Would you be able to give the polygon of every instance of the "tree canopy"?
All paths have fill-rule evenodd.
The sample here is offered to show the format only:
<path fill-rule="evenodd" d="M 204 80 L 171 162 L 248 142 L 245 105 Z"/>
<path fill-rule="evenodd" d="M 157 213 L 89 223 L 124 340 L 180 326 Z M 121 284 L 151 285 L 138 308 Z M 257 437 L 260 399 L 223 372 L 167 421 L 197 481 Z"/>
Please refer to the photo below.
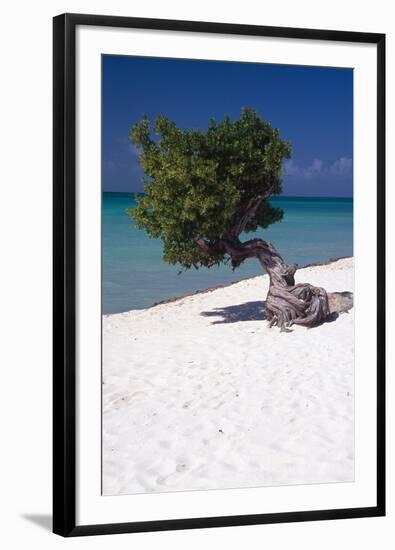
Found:
<path fill-rule="evenodd" d="M 137 196 L 137 207 L 127 211 L 142 229 L 151 237 L 161 238 L 164 246 L 164 261 L 174 264 L 178 263 L 185 268 L 214 265 L 225 261 L 229 257 L 223 243 L 237 240 L 242 232 L 255 232 L 258 227 L 265 228 L 282 218 L 283 212 L 269 203 L 269 197 L 282 192 L 282 168 L 283 160 L 290 157 L 291 148 L 289 143 L 280 139 L 279 130 L 263 119 L 252 109 L 243 109 L 239 119 L 233 121 L 228 117 L 217 123 L 214 119 L 210 120 L 207 130 L 177 128 L 176 124 L 163 116 L 158 116 L 152 127 L 147 117 L 131 127 L 129 138 L 139 149 L 139 159 L 144 171 L 144 194 Z"/>

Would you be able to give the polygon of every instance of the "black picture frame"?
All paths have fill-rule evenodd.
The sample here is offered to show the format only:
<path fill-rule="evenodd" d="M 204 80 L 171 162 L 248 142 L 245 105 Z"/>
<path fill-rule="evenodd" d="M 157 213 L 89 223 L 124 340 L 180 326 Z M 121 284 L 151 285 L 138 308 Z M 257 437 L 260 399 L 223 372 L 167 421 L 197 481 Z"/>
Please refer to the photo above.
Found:
<path fill-rule="evenodd" d="M 53 18 L 53 532 L 63 536 L 75 536 L 214 527 L 352 518 L 385 515 L 385 38 L 384 34 L 247 25 L 78 14 L 64 14 Z M 119 523 L 92 525 L 76 525 L 76 284 L 76 192 L 75 188 L 76 172 L 76 29 L 78 25 L 104 26 L 158 30 L 215 33 L 238 35 L 377 44 L 377 272 L 377 506 L 368 507 L 215 517 L 189 518 L 170 520 Z"/>

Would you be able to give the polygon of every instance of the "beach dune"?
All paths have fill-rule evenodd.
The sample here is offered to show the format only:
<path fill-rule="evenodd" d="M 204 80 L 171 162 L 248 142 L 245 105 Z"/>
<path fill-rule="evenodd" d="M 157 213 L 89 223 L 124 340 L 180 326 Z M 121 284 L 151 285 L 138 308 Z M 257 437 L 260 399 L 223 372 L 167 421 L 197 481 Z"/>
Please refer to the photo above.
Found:
<path fill-rule="evenodd" d="M 354 480 L 354 309 L 339 315 L 337 319 L 312 329 L 295 326 L 287 334 L 269 326 L 264 319 L 268 277 L 263 275 L 233 284 L 141 310 L 103 316 L 103 494 L 108 495 L 317 483 L 348 482 Z M 353 292 L 353 258 L 346 258 L 324 265 L 307 267 L 296 271 L 296 282 L 305 282 L 324 287 L 329 292 Z"/>

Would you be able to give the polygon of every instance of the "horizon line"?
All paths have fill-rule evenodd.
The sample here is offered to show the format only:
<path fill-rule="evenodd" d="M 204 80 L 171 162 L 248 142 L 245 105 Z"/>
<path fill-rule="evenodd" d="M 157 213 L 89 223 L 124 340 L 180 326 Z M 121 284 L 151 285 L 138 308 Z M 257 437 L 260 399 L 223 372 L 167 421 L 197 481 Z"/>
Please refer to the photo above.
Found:
<path fill-rule="evenodd" d="M 269 198 L 320 198 L 343 199 L 353 199 L 353 195 L 349 196 L 342 196 L 320 195 L 291 195 L 281 194 L 279 195 L 274 195 Z M 141 191 L 116 191 L 102 190 L 102 193 L 108 193 L 121 194 L 132 195 L 137 194 L 141 195 L 145 193 Z"/>

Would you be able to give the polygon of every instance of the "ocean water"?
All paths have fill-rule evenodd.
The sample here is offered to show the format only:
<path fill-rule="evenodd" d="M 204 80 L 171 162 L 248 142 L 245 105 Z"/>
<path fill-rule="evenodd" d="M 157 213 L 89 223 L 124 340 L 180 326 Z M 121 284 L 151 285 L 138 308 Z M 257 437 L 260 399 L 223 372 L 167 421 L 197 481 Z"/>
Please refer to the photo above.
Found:
<path fill-rule="evenodd" d="M 162 245 L 160 240 L 148 238 L 144 231 L 135 229 L 133 221 L 126 213 L 126 209 L 135 206 L 133 194 L 123 193 L 103 193 L 102 231 L 103 239 L 102 264 L 102 309 L 104 314 L 120 312 L 147 307 L 159 301 L 187 294 L 219 284 L 227 284 L 244 278 L 263 274 L 262 268 L 257 260 L 250 259 L 234 271 L 228 266 L 194 269 L 179 274 L 180 268 L 164 263 L 162 259 Z M 353 200 L 345 198 L 277 197 L 272 200 L 273 205 L 281 207 L 284 211 L 284 219 L 268 229 L 258 231 L 253 235 L 272 242 L 287 262 L 301 265 L 353 255 Z M 247 238 L 253 238 L 250 233 Z"/>

